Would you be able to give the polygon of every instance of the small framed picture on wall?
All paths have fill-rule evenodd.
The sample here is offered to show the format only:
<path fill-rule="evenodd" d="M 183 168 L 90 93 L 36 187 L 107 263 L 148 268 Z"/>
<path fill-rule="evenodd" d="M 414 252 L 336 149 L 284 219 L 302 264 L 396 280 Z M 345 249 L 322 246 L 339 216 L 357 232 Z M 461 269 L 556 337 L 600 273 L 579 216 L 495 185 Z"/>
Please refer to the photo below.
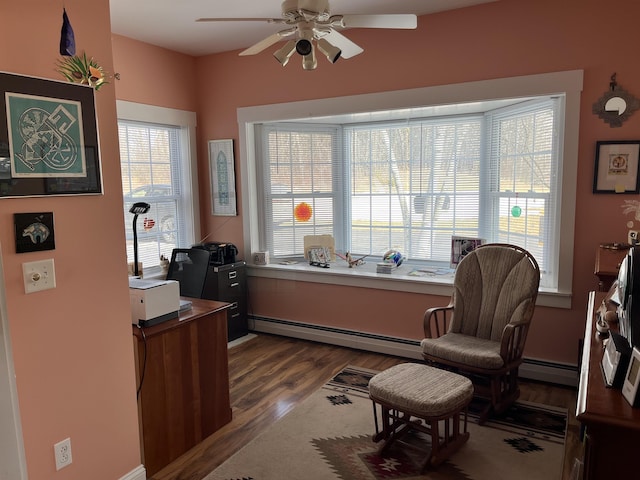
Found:
<path fill-rule="evenodd" d="M 37 213 L 14 213 L 14 225 L 16 245 L 16 253 L 21 253 L 51 250 L 55 249 L 54 221 L 52 212 L 41 212 Z"/>
<path fill-rule="evenodd" d="M 640 140 L 628 141 L 597 141 L 596 148 L 593 193 L 604 193 L 635 194 L 640 193 L 639 174 Z"/>

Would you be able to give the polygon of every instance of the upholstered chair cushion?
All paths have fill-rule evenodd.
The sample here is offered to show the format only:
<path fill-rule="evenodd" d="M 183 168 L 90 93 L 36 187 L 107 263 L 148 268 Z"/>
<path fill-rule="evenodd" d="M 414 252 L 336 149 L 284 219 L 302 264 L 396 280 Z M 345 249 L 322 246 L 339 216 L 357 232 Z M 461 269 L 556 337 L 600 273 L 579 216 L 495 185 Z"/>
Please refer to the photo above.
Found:
<path fill-rule="evenodd" d="M 426 338 L 421 341 L 423 352 L 435 357 L 444 358 L 454 362 L 479 368 L 494 369 L 498 369 L 504 366 L 504 362 L 500 354 L 500 343 L 496 341 L 450 332 L 436 339 Z"/>

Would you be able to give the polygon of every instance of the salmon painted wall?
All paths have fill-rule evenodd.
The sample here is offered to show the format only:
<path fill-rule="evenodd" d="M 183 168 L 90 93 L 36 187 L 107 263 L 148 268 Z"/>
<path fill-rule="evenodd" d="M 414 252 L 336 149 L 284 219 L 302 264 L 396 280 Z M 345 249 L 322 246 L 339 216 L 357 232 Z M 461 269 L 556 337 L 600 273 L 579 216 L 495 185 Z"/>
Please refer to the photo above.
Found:
<path fill-rule="evenodd" d="M 0 199 L 0 244 L 2 249 L 8 315 L 29 480 L 86 480 L 112 480 L 123 477 L 140 466 L 140 455 L 134 362 L 130 318 L 114 87 L 111 83 L 96 93 L 104 195 L 36 198 Z M 44 0 L 3 1 L 0 5 L 4 39 L 0 48 L 0 71 L 60 80 L 54 68 L 58 53 L 63 3 Z M 74 29 L 78 51 L 84 50 L 99 61 L 108 72 L 113 72 L 108 0 L 65 0 L 64 4 Z M 54 213 L 56 249 L 44 252 L 16 254 L 13 227 L 13 213 L 50 211 Z M 22 277 L 22 262 L 54 258 L 57 285 L 56 289 L 25 295 Z M 71 437 L 73 463 L 59 472 L 55 470 L 53 444 Z"/>
<path fill-rule="evenodd" d="M 623 214 L 620 205 L 634 196 L 592 195 L 592 184 L 596 140 L 640 139 L 640 111 L 619 128 L 612 128 L 591 113 L 592 104 L 608 89 L 611 74 L 616 72 L 619 86 L 640 97 L 640 65 L 637 61 L 636 19 L 640 12 L 640 4 L 631 0 L 617 0 L 603 5 L 596 0 L 503 0 L 494 3 L 421 17 L 416 31 L 349 30 L 348 37 L 365 48 L 364 54 L 331 65 L 320 57 L 316 71 L 304 71 L 295 56 L 284 69 L 273 59 L 270 50 L 254 57 L 239 57 L 233 52 L 199 58 L 197 74 L 199 107 L 200 159 L 206 155 L 204 138 L 238 138 L 236 108 L 241 107 L 412 88 L 577 69 L 584 69 L 584 89 L 581 103 L 573 291 L 573 306 L 570 310 L 537 307 L 526 353 L 530 357 L 577 364 L 578 339 L 583 335 L 588 290 L 595 289 L 594 254 L 600 242 L 625 241 L 628 217 Z M 421 320 L 425 307 L 447 302 L 444 298 L 286 281 L 251 278 L 249 285 L 251 310 L 257 315 L 323 324 L 409 338 L 422 338 Z M 206 216 L 202 231 L 222 231 L 229 238 L 241 229 L 241 220 Z M 615 40 L 606 32 L 615 24 Z M 317 303 L 318 298 L 330 300 Z"/>
<path fill-rule="evenodd" d="M 625 241 L 629 216 L 622 213 L 622 201 L 638 196 L 592 195 L 593 171 L 596 140 L 640 139 L 640 111 L 619 128 L 612 128 L 591 113 L 592 104 L 609 88 L 609 78 L 615 71 L 621 87 L 640 97 L 640 66 L 636 61 L 635 19 L 640 12 L 640 4 L 631 0 L 614 0 L 604 8 L 599 0 L 501 0 L 494 3 L 421 17 L 416 31 L 370 30 L 349 30 L 346 35 L 365 48 L 364 54 L 332 64 L 319 57 L 316 71 L 304 71 L 295 56 L 283 69 L 267 50 L 260 55 L 240 57 L 234 51 L 195 59 L 196 72 L 184 81 L 187 90 L 195 85 L 198 120 L 198 147 L 201 205 L 208 205 L 210 196 L 207 161 L 207 140 L 227 138 L 238 140 L 237 108 L 294 101 L 369 93 L 578 69 L 584 70 L 584 87 L 581 104 L 572 309 L 537 308 L 526 352 L 528 357 L 577 364 L 578 339 L 583 335 L 587 294 L 598 285 L 593 273 L 595 251 L 601 242 Z M 255 315 L 321 324 L 407 338 L 422 338 L 422 313 L 428 306 L 441 305 L 449 299 L 412 294 L 258 278 L 249 278 L 250 308 Z M 219 241 L 230 241 L 242 246 L 242 217 L 244 209 L 238 194 L 238 217 L 213 217 L 205 206 L 201 212 L 202 234 Z M 132 65 L 129 74 L 135 77 L 136 63 L 126 59 L 133 51 L 114 40 L 114 56 L 118 65 Z M 163 92 L 148 102 L 166 106 L 170 92 Z M 236 178 L 240 188 L 239 150 L 236 144 Z M 167 54 L 154 46 L 146 53 L 166 58 Z M 607 33 L 609 24 L 616 26 L 615 42 Z M 137 86 L 131 95 L 139 100 L 144 95 Z M 139 77 L 149 73 L 137 67 Z M 331 300 L 319 303 L 318 298 Z"/>
<path fill-rule="evenodd" d="M 194 89 L 196 58 L 137 41 L 120 35 L 112 34 L 112 46 L 114 54 L 114 69 L 121 78 L 115 81 L 116 99 L 195 112 L 199 103 Z"/>

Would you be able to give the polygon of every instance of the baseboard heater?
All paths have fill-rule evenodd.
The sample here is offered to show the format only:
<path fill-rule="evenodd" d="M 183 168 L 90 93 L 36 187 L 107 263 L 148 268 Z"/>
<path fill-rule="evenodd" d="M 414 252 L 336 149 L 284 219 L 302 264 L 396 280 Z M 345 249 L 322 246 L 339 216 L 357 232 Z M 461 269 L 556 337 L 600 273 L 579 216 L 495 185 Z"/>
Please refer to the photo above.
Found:
<path fill-rule="evenodd" d="M 253 331 L 313 341 L 402 357 L 409 359 L 422 360 L 419 341 L 385 336 L 358 331 L 337 328 L 325 326 L 256 316 L 249 316 L 249 329 Z M 577 365 L 573 365 L 528 358 L 525 358 L 519 370 L 519 377 L 573 387 L 577 386 L 578 380 Z"/>

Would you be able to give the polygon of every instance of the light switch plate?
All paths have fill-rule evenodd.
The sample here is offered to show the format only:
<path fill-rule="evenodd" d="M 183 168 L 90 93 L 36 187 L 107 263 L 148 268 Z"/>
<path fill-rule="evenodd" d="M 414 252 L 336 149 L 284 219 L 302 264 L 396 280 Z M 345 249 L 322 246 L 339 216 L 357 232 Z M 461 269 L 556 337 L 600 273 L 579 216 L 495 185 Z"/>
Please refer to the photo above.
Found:
<path fill-rule="evenodd" d="M 25 293 L 32 293 L 38 291 L 55 288 L 56 287 L 54 263 L 53 259 L 40 260 L 42 261 L 27 262 L 23 263 L 23 275 L 24 279 Z"/>

